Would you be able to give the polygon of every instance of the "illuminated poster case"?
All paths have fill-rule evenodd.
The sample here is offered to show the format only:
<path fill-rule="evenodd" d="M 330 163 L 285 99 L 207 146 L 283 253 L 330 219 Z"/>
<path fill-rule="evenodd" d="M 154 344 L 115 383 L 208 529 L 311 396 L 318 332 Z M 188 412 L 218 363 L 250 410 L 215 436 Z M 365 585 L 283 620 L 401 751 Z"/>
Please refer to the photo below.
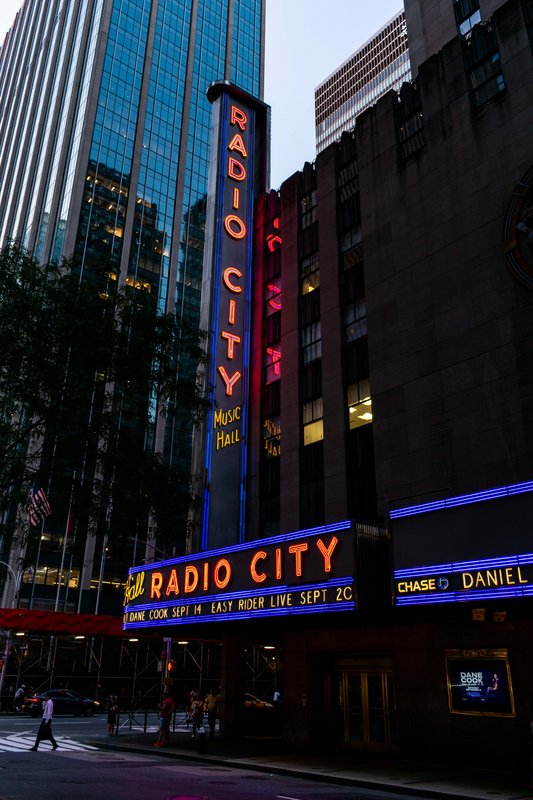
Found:
<path fill-rule="evenodd" d="M 356 608 L 354 580 L 355 560 L 355 536 L 350 522 L 346 521 L 283 535 L 130 568 L 124 596 L 123 629 L 128 629 L 294 615 L 352 611 Z"/>
<path fill-rule="evenodd" d="M 394 568 L 393 579 L 393 593 L 395 606 L 524 597 L 533 596 L 533 481 L 496 488 L 403 508 L 391 510 L 390 521 Z"/>
<path fill-rule="evenodd" d="M 485 650 L 445 650 L 449 706 L 451 713 L 475 715 L 485 715 L 505 717 L 515 717 L 514 699 L 507 650 Z"/>

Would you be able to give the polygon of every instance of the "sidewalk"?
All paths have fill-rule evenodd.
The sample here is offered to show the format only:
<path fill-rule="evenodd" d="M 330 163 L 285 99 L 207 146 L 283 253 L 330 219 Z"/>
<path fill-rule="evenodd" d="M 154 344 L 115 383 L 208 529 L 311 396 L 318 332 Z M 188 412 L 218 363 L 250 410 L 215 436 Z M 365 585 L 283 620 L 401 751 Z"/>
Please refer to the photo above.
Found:
<path fill-rule="evenodd" d="M 445 765 L 418 765 L 393 756 L 382 756 L 356 752 L 344 752 L 334 755 L 313 754 L 289 749 L 287 745 L 276 739 L 260 738 L 229 742 L 217 737 L 211 740 L 204 738 L 200 747 L 198 740 L 192 740 L 190 731 L 177 731 L 173 733 L 168 747 L 155 749 L 151 746 L 156 736 L 155 732 L 130 731 L 121 729 L 118 736 L 92 738 L 90 743 L 104 749 L 146 753 L 166 758 L 188 759 L 209 764 L 222 764 L 244 769 L 296 776 L 318 781 L 378 789 L 430 798 L 462 798 L 466 800 L 533 800 L 533 790 L 521 789 L 513 775 L 455 768 Z M 206 752 L 199 752 L 204 743 Z"/>

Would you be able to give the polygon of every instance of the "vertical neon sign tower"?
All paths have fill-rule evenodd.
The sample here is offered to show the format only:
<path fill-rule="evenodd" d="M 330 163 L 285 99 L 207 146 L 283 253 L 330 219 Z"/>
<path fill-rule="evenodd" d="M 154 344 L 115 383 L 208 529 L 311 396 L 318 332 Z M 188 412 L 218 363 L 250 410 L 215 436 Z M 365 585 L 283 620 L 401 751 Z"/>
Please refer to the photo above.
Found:
<path fill-rule="evenodd" d="M 208 98 L 213 105 L 213 121 L 202 295 L 202 328 L 209 331 L 209 363 L 207 367 L 209 410 L 203 434 L 203 451 L 205 455 L 203 508 L 201 530 L 201 549 L 212 549 L 244 541 L 250 352 L 251 305 L 253 278 L 253 221 L 255 200 L 266 191 L 268 179 L 268 107 L 247 93 L 226 82 L 216 82 L 209 87 Z"/>

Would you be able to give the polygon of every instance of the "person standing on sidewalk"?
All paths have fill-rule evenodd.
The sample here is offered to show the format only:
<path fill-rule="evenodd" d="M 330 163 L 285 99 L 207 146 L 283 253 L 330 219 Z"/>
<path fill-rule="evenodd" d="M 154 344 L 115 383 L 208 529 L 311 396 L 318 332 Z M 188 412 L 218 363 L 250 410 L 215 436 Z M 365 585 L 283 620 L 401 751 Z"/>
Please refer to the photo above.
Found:
<path fill-rule="evenodd" d="M 209 692 L 206 698 L 205 705 L 207 712 L 209 731 L 209 738 L 213 738 L 215 734 L 216 721 L 219 715 L 220 703 L 220 695 L 213 687 Z"/>
<path fill-rule="evenodd" d="M 43 708 L 43 715 L 34 746 L 30 749 L 33 751 L 37 751 L 40 741 L 47 740 L 51 742 L 54 751 L 59 747 L 53 736 L 52 729 L 52 723 L 54 704 L 50 695 L 46 693 Z"/>
<path fill-rule="evenodd" d="M 109 735 L 113 735 L 117 721 L 117 716 L 119 709 L 117 698 L 113 695 L 109 695 L 106 704 L 107 717 L 108 731 Z"/>
<path fill-rule="evenodd" d="M 170 724 L 175 705 L 169 693 L 165 691 L 160 707 L 159 732 L 156 741 L 153 745 L 155 747 L 168 746 L 170 730 Z"/>

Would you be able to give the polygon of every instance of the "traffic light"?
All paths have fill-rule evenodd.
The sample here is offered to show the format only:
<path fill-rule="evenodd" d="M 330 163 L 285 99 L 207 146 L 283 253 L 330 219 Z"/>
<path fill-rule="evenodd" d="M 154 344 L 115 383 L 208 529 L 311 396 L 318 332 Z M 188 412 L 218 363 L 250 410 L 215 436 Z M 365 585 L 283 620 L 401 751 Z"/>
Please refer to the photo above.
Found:
<path fill-rule="evenodd" d="M 169 659 L 167 666 L 167 671 L 168 673 L 175 672 L 176 668 L 176 661 L 172 659 Z"/>

